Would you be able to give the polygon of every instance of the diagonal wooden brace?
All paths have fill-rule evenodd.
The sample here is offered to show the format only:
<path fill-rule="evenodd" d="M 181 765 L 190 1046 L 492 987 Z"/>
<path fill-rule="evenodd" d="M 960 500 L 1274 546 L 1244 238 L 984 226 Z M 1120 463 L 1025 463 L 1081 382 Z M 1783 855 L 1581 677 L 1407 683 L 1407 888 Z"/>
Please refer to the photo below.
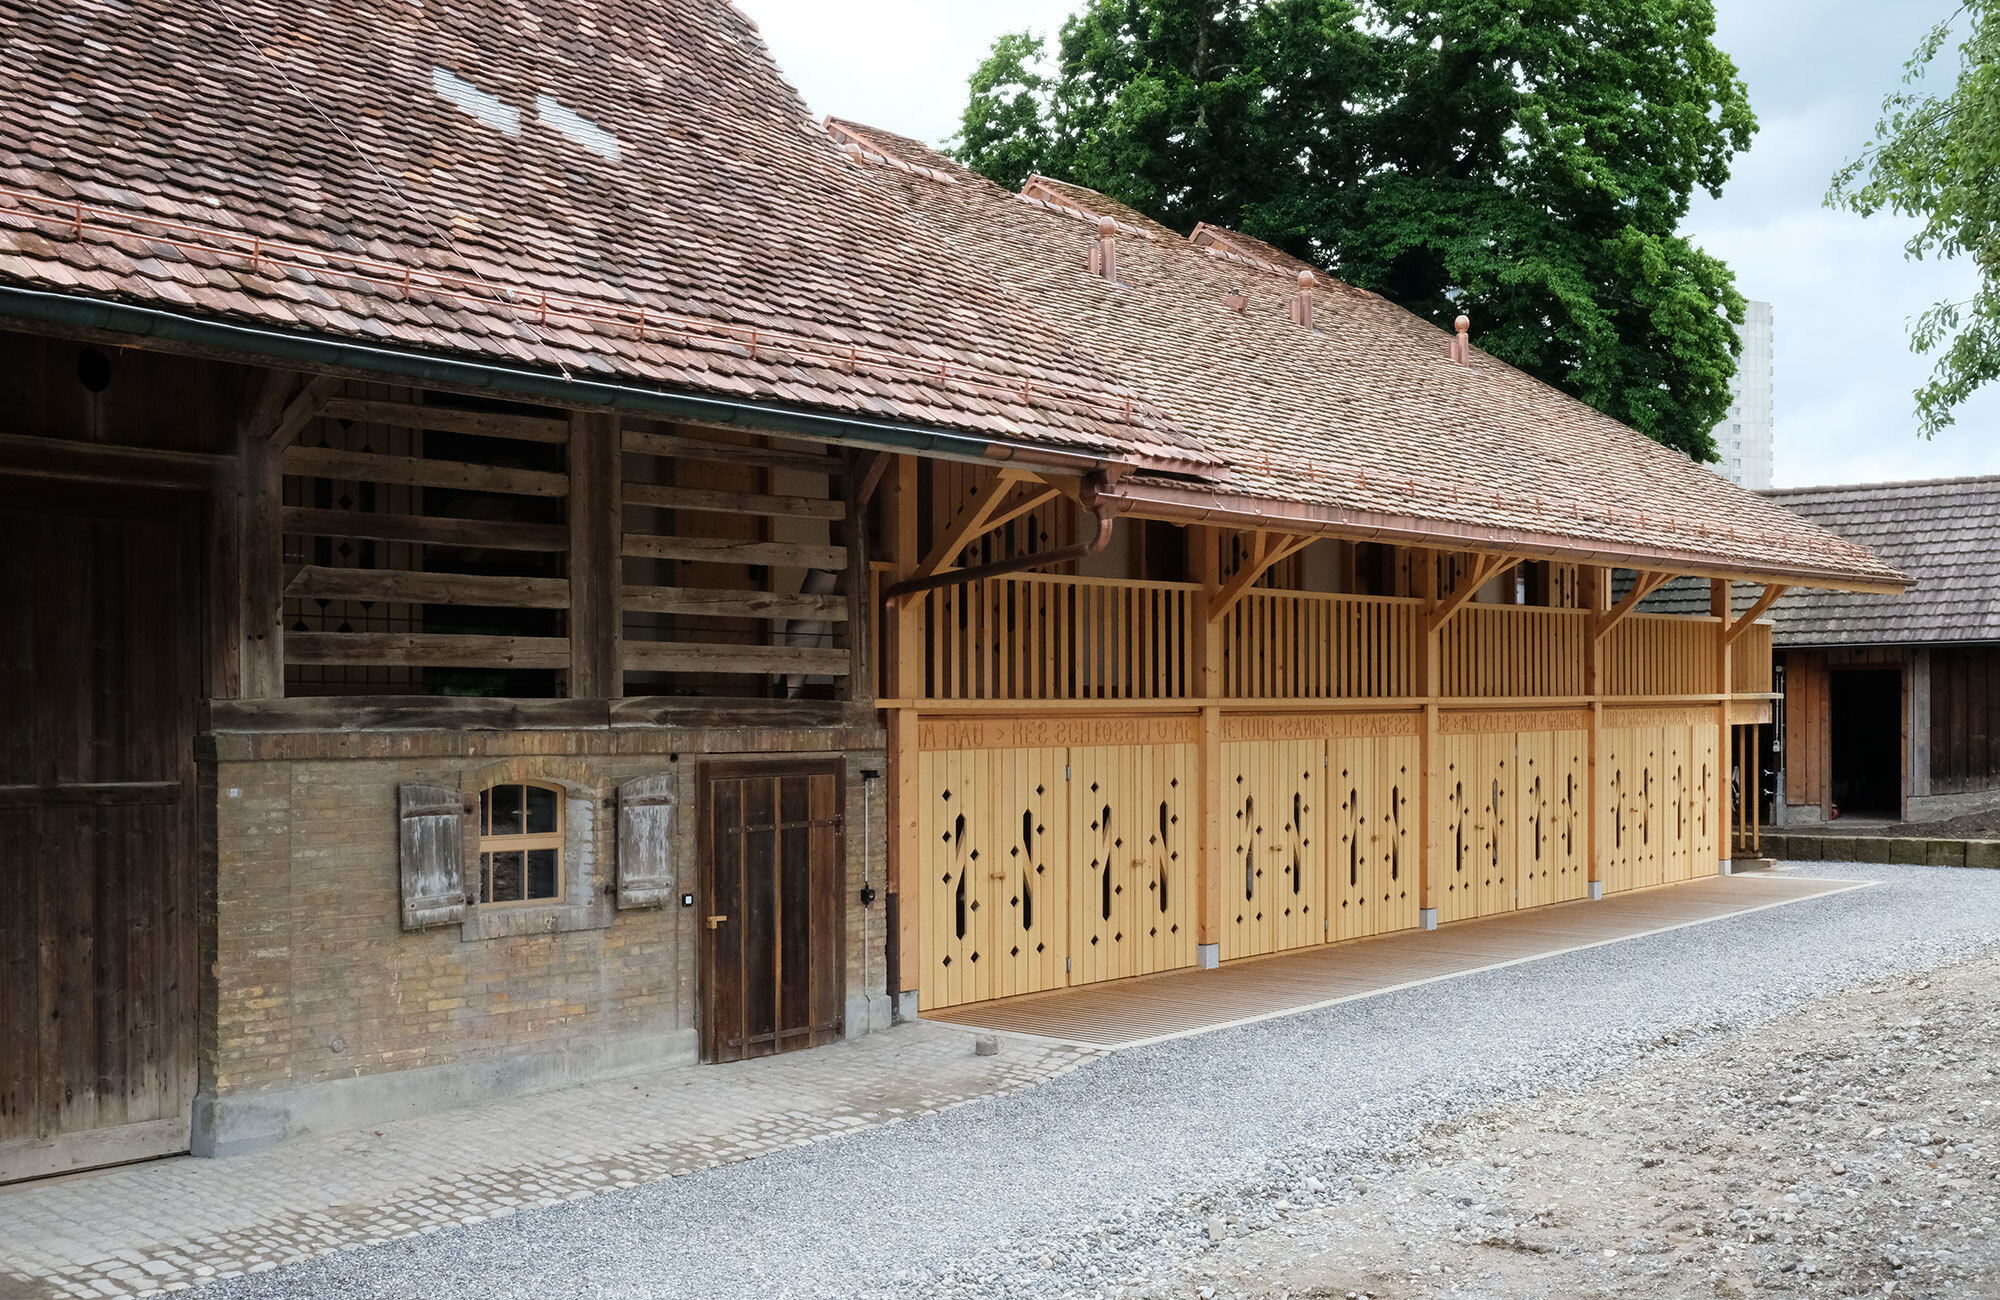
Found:
<path fill-rule="evenodd" d="M 1208 622 L 1219 622 L 1243 595 L 1266 572 L 1277 563 L 1300 551 L 1317 539 L 1312 536 L 1296 536 L 1276 537 L 1260 530 L 1253 534 L 1252 553 L 1219 589 L 1209 603 Z"/>
<path fill-rule="evenodd" d="M 1597 616 L 1593 625 L 1593 638 L 1600 641 L 1620 622 L 1633 612 L 1646 598 L 1672 578 L 1671 573 L 1654 571 L 1641 571 L 1637 575 L 1633 586 L 1619 603 L 1610 610 Z"/>
<path fill-rule="evenodd" d="M 1521 557 L 1512 557 L 1474 554 L 1470 571 L 1462 574 L 1450 593 L 1425 618 L 1425 633 L 1433 632 L 1451 618 L 1484 585 L 1498 575 L 1513 568 L 1522 562 Z"/>
<path fill-rule="evenodd" d="M 1766 584 L 1756 601 L 1739 617 L 1727 625 L 1722 634 L 1722 644 L 1726 647 L 1741 637 L 1756 620 L 1766 613 L 1789 588 L 1780 584 Z"/>

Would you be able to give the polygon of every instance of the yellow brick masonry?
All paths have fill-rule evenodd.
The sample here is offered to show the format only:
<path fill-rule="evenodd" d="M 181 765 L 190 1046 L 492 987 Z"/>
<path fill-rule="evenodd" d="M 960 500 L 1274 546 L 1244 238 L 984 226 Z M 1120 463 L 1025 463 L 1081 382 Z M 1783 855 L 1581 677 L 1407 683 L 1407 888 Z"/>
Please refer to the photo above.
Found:
<path fill-rule="evenodd" d="M 703 760 L 848 751 L 848 996 L 877 995 L 883 974 L 880 905 L 869 924 L 874 947 L 863 983 L 861 769 L 883 767 L 878 734 L 838 729 L 648 729 L 508 732 L 293 733 L 221 735 L 215 739 L 213 959 L 204 972 L 203 1077 L 213 1096 L 227 1097 L 420 1067 L 501 1058 L 513 1051 L 586 1046 L 594 1037 L 690 1030 L 696 1026 L 694 908 L 617 912 L 605 928 L 470 940 L 454 925 L 412 934 L 400 928 L 397 792 L 404 783 L 426 782 L 470 790 L 507 778 L 544 777 L 591 792 L 593 852 L 600 883 L 611 881 L 616 820 L 609 797 L 623 781 L 664 772 L 679 773 L 684 808 L 678 845 L 684 892 L 695 890 L 694 813 L 698 769 Z M 877 875 L 883 858 L 883 818 L 872 827 Z"/>

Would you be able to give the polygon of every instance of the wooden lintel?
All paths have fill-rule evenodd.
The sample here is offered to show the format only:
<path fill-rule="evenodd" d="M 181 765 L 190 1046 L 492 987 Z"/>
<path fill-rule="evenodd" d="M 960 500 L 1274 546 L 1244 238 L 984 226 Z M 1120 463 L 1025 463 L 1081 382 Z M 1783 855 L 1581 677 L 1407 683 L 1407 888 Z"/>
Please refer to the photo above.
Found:
<path fill-rule="evenodd" d="M 309 381 L 286 405 L 276 423 L 269 433 L 269 441 L 272 448 L 281 450 L 290 446 L 309 422 L 320 415 L 328 402 L 345 381 L 337 376 L 317 376 Z"/>
<path fill-rule="evenodd" d="M 1476 595 L 1477 591 L 1496 576 L 1513 568 L 1522 562 L 1522 557 L 1473 554 L 1471 572 L 1462 574 L 1450 593 L 1425 617 L 1425 630 L 1427 634 L 1439 628 Z"/>
<path fill-rule="evenodd" d="M 1723 632 L 1722 645 L 1728 646 L 1741 637 L 1756 620 L 1766 613 L 1789 588 L 1785 585 L 1772 583 L 1765 585 L 1758 598 L 1743 614 L 1728 625 Z"/>
<path fill-rule="evenodd" d="M 1253 537 L 1252 552 L 1209 601 L 1208 618 L 1209 623 L 1219 622 L 1264 573 L 1277 563 L 1303 549 L 1317 539 L 1312 536 L 1292 536 L 1277 538 L 1265 531 L 1257 531 Z"/>
<path fill-rule="evenodd" d="M 1028 476 L 1024 471 L 1003 469 L 959 509 L 911 576 L 917 578 L 932 577 L 946 570 L 971 540 L 988 530 L 987 522 L 1003 498 Z"/>
<path fill-rule="evenodd" d="M 1659 571 L 1642 571 L 1636 574 L 1634 584 L 1623 599 L 1609 611 L 1599 615 L 1593 620 L 1593 638 L 1600 641 L 1619 623 L 1636 610 L 1647 597 L 1672 578 L 1672 574 Z"/>

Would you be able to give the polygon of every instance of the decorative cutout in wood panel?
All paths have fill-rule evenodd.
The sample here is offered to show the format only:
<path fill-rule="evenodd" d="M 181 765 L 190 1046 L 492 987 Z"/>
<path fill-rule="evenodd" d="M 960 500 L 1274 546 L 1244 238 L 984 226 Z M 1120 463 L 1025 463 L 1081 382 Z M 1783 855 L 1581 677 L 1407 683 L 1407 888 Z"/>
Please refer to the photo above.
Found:
<path fill-rule="evenodd" d="M 1187 745 L 1147 747 L 1074 748 L 1068 751 L 1070 767 L 1071 985 L 1192 966 L 1196 958 L 1194 749 Z"/>
<path fill-rule="evenodd" d="M 1234 958 L 1283 950 L 1326 941 L 1324 817 L 1319 801 L 1326 771 L 1326 741 L 1278 741 L 1223 744 L 1225 830 L 1229 845 L 1223 884 L 1223 957 Z"/>
<path fill-rule="evenodd" d="M 1337 739 L 1329 744 L 1330 857 L 1328 907 L 1332 938 L 1347 939 L 1415 927 L 1419 908 L 1417 793 L 1421 776 L 1419 741 L 1413 739 Z"/>
<path fill-rule="evenodd" d="M 1442 821 L 1435 842 L 1442 848 L 1441 859 L 1433 867 L 1433 894 L 1441 922 L 1511 911 L 1515 905 L 1515 871 L 1518 848 L 1514 835 L 1515 757 L 1517 734 L 1440 736 L 1442 794 L 1434 802 Z"/>
<path fill-rule="evenodd" d="M 1060 987 L 1066 984 L 1068 836 L 1064 749 L 928 752 L 919 756 L 919 782 L 925 799 L 919 821 L 922 882 L 922 949 L 927 970 L 922 989 L 925 1006 L 943 1007 Z"/>

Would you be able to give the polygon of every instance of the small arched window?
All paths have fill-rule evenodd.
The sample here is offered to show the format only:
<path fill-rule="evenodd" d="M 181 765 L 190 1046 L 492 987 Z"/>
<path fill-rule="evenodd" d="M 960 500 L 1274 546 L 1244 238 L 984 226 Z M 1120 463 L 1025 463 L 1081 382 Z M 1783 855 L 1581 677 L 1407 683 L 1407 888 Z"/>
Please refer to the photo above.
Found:
<path fill-rule="evenodd" d="M 563 793 L 556 787 L 531 783 L 509 784 L 493 786 L 481 793 L 479 805 L 479 854 L 480 876 L 476 902 L 482 905 L 505 905 L 559 900 L 563 895 Z"/>

